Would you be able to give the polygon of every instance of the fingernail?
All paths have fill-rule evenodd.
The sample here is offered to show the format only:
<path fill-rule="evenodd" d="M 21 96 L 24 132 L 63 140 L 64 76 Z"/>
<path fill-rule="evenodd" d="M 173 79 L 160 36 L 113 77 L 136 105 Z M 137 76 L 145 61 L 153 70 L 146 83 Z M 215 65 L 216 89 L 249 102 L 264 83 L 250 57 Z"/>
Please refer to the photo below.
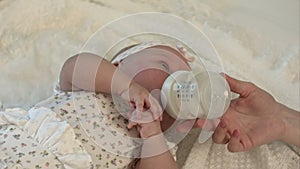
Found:
<path fill-rule="evenodd" d="M 234 130 L 233 135 L 232 133 L 233 137 L 237 137 L 236 138 L 240 135 L 239 134 L 238 130 Z"/>
<path fill-rule="evenodd" d="M 222 119 L 220 123 L 221 128 L 226 128 L 226 124 Z"/>

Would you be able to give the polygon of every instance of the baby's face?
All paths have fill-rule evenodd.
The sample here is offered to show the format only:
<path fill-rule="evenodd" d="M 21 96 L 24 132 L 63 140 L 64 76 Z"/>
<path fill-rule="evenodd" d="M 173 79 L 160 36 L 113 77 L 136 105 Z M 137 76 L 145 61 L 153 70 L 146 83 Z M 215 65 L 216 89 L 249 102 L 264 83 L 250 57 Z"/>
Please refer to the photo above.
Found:
<path fill-rule="evenodd" d="M 145 49 L 135 54 L 129 56 L 120 63 L 119 66 L 120 69 L 131 77 L 134 81 L 138 83 L 144 87 L 149 91 L 156 89 L 161 89 L 162 86 L 166 78 L 172 73 L 179 70 L 191 70 L 191 69 L 185 59 L 175 50 L 171 48 L 163 46 L 158 46 L 146 49 Z"/>

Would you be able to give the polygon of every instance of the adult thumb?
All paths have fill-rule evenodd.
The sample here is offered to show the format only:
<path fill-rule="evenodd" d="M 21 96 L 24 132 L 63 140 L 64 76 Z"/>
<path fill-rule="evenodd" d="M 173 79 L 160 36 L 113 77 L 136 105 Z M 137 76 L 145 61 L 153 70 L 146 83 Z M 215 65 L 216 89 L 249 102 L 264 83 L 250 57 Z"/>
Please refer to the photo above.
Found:
<path fill-rule="evenodd" d="M 229 75 L 225 74 L 224 75 L 229 85 L 232 92 L 240 94 L 240 96 L 244 97 L 249 96 L 247 95 L 255 89 L 255 85 L 249 82 L 241 81 L 231 77 Z"/>

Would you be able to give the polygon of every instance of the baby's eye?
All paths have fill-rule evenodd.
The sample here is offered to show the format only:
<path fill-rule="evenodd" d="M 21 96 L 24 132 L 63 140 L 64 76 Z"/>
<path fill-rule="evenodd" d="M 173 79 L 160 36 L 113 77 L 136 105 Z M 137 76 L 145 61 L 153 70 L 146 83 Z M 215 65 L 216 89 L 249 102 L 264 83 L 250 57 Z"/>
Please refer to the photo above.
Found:
<path fill-rule="evenodd" d="M 169 71 L 169 67 L 167 63 L 163 62 L 161 64 L 163 68 L 167 71 Z"/>

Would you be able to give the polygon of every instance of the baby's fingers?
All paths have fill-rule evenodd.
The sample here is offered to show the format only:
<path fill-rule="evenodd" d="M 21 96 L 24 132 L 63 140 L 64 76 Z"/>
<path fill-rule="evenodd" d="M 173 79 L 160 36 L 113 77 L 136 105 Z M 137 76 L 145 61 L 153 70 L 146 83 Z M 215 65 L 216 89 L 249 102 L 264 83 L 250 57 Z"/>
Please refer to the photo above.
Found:
<path fill-rule="evenodd" d="M 144 107 L 144 99 L 139 99 L 135 100 L 136 111 L 140 113 L 141 112 L 143 111 Z"/>
<path fill-rule="evenodd" d="M 149 102 L 151 103 L 150 110 L 152 112 L 153 120 L 160 119 L 158 120 L 162 121 L 162 113 L 163 111 L 159 103 L 153 96 L 149 95 Z"/>
<path fill-rule="evenodd" d="M 130 120 L 127 126 L 128 129 L 131 129 L 138 124 L 138 123 L 131 121 Z"/>
<path fill-rule="evenodd" d="M 153 118 L 154 120 L 159 119 L 161 122 L 163 117 L 162 116 L 163 110 L 159 102 L 156 98 L 159 98 L 161 94 L 161 91 L 159 89 L 155 89 L 153 90 L 152 90 L 147 101 L 146 100 L 147 105 L 150 109 L 150 110 L 153 114 Z"/>
<path fill-rule="evenodd" d="M 134 112 L 131 112 L 131 111 L 127 113 L 128 122 L 127 127 L 129 129 L 130 129 L 137 125 L 138 123 L 137 122 L 132 120 L 134 115 Z"/>
<path fill-rule="evenodd" d="M 136 110 L 132 112 L 130 117 L 129 118 L 130 122 L 135 124 L 136 126 L 136 124 L 149 123 L 154 121 L 153 119 L 153 115 L 151 111 L 137 112 Z"/>

